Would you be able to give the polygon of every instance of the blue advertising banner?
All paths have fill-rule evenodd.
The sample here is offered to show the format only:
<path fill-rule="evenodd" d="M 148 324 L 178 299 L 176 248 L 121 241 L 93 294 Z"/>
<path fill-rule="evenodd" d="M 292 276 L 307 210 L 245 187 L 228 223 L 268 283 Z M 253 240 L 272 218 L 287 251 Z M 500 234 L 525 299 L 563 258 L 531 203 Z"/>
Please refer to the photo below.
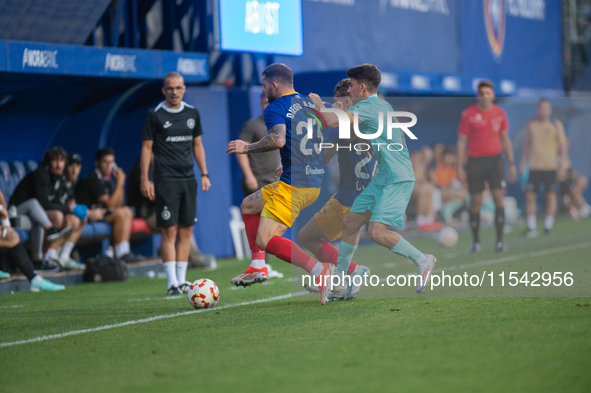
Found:
<path fill-rule="evenodd" d="M 222 50 L 268 53 L 300 56 L 303 52 L 302 31 L 302 19 L 301 0 L 274 0 L 270 1 L 242 0 L 219 0 L 220 44 Z"/>
<path fill-rule="evenodd" d="M 394 69 L 402 71 L 453 73 L 459 72 L 460 63 L 459 36 L 458 32 L 459 14 L 455 0 L 439 0 L 419 1 L 397 0 L 303 0 L 304 55 L 298 58 L 276 56 L 276 61 L 286 63 L 297 73 L 315 71 L 325 71 L 344 70 L 363 63 L 372 63 L 383 69 Z"/>
<path fill-rule="evenodd" d="M 520 87 L 542 89 L 562 89 L 562 43 L 561 0 L 472 0 L 462 2 L 462 71 L 467 74 L 479 74 L 499 78 L 516 80 Z"/>
<path fill-rule="evenodd" d="M 183 75 L 187 82 L 201 82 L 209 80 L 209 63 L 207 54 L 199 53 L 155 51 L 114 48 L 102 48 L 87 46 L 37 43 L 0 40 L 0 71 L 46 74 L 117 77 L 145 79 L 160 79 L 169 72 L 176 71 Z"/>

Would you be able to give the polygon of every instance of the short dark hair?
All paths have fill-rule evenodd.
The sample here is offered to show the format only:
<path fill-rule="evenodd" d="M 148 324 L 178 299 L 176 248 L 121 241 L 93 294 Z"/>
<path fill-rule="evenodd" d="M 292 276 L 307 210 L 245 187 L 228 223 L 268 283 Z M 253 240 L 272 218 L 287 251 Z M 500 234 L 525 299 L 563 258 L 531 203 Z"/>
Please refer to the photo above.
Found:
<path fill-rule="evenodd" d="M 95 154 L 95 160 L 99 161 L 103 158 L 108 155 L 112 155 L 115 156 L 115 152 L 112 148 L 108 147 L 104 147 L 106 148 L 99 149 Z"/>
<path fill-rule="evenodd" d="M 477 89 L 478 93 L 482 87 L 487 87 L 493 90 L 494 92 L 494 85 L 492 81 L 486 80 L 481 80 L 478 85 Z"/>
<path fill-rule="evenodd" d="M 350 79 L 342 79 L 342 80 L 338 82 L 334 89 L 334 96 L 337 97 L 342 97 L 351 96 L 348 92 L 348 88 L 350 87 L 351 83 Z"/>
<path fill-rule="evenodd" d="M 45 152 L 43 161 L 42 162 L 43 165 L 49 165 L 53 160 L 60 159 L 66 160 L 67 156 L 67 155 L 66 151 L 61 147 L 55 146 L 49 149 Z"/>
<path fill-rule="evenodd" d="M 378 68 L 374 65 L 366 63 L 349 69 L 347 72 L 347 76 L 350 78 L 360 82 L 366 84 L 371 91 L 377 91 L 378 87 L 381 82 L 381 73 Z"/>
<path fill-rule="evenodd" d="M 289 67 L 284 64 L 280 63 L 274 63 L 265 68 L 265 69 L 261 75 L 271 82 L 275 82 L 287 86 L 293 86 L 293 75 L 292 71 Z"/>

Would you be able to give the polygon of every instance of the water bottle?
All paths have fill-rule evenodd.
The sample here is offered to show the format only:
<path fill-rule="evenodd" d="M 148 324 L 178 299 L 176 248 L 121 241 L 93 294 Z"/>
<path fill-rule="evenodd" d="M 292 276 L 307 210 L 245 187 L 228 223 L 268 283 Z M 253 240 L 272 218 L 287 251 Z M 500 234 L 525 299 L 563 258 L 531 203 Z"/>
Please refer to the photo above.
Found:
<path fill-rule="evenodd" d="M 7 226 L 18 227 L 19 225 L 18 215 L 16 206 L 12 205 L 8 208 L 8 225 L 5 226 Z"/>

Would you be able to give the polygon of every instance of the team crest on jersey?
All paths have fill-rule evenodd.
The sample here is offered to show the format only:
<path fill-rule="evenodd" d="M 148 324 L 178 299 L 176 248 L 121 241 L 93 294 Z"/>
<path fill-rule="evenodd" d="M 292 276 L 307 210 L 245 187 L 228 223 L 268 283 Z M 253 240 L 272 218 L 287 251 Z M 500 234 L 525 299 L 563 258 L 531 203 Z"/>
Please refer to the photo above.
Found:
<path fill-rule="evenodd" d="M 506 28 L 506 0 L 483 0 L 484 16 L 488 40 L 492 51 L 496 59 L 499 60 L 503 52 Z"/>
<path fill-rule="evenodd" d="M 187 125 L 189 129 L 194 129 L 195 125 L 195 120 L 191 118 L 187 120 Z"/>
<path fill-rule="evenodd" d="M 171 218 L 171 214 L 167 206 L 165 206 L 161 214 L 162 219 L 166 221 L 170 219 Z"/>

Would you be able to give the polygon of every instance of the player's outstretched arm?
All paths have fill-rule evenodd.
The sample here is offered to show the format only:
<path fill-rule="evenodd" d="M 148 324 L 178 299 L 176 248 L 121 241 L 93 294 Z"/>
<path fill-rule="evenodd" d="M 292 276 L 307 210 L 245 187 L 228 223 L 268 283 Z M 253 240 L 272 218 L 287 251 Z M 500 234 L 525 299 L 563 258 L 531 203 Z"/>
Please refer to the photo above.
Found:
<path fill-rule="evenodd" d="M 229 143 L 226 152 L 228 154 L 235 154 L 258 153 L 276 150 L 284 146 L 286 141 L 286 128 L 285 124 L 277 124 L 273 126 L 261 140 L 255 143 L 249 144 L 241 140 L 234 140 Z"/>

